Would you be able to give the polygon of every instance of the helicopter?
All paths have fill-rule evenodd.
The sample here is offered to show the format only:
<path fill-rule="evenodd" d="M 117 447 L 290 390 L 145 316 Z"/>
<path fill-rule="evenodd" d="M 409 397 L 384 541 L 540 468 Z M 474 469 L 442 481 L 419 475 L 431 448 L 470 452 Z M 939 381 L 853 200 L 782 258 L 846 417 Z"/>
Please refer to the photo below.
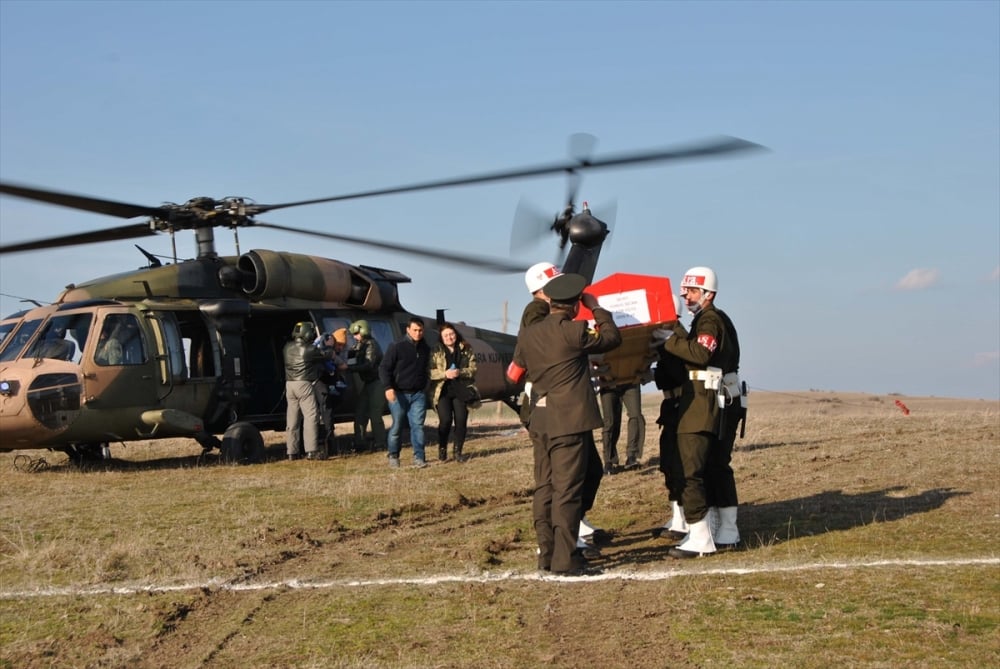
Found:
<path fill-rule="evenodd" d="M 265 455 L 261 431 L 285 429 L 285 390 L 282 349 L 297 322 L 311 322 L 319 333 L 329 333 L 364 318 L 383 350 L 403 334 L 411 315 L 399 302 L 399 286 L 412 280 L 399 271 L 304 254 L 258 249 L 239 252 L 238 229 L 256 226 L 378 248 L 492 272 L 524 272 L 528 267 L 508 259 L 477 256 L 258 221 L 259 215 L 286 208 L 563 173 L 571 177 L 570 200 L 550 225 L 565 249 L 563 271 L 581 273 L 591 281 L 609 227 L 585 207 L 577 213 L 573 202 L 579 171 L 719 156 L 763 148 L 753 142 L 724 136 L 678 147 L 595 157 L 581 156 L 569 161 L 277 204 L 260 204 L 243 197 L 196 197 L 182 204 L 146 206 L 5 182 L 0 183 L 0 194 L 125 219 L 147 219 L 115 227 L 0 246 L 0 255 L 169 234 L 173 247 L 173 262 L 166 263 L 136 244 L 149 263 L 144 268 L 68 285 L 53 303 L 16 312 L 0 320 L 0 451 L 47 449 L 62 451 L 77 461 L 108 456 L 110 443 L 183 437 L 195 439 L 205 454 L 216 449 L 225 462 L 260 462 Z M 501 401 L 516 410 L 521 388 L 510 385 L 504 373 L 513 355 L 516 336 L 459 323 L 458 328 L 477 353 L 477 385 L 483 400 Z M 215 247 L 214 228 L 232 229 L 237 241 L 236 255 L 220 256 Z M 192 230 L 198 254 L 192 260 L 177 260 L 175 234 Z M 354 421 L 353 399 L 349 391 L 335 409 L 334 422 Z M 428 343 L 434 345 L 441 314 L 426 319 Z"/>

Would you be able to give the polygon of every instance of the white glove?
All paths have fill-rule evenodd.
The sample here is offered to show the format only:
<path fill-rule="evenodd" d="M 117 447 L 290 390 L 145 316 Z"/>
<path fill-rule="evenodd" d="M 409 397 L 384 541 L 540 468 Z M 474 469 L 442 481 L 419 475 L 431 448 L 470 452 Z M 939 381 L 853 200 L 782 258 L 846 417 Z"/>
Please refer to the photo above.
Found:
<path fill-rule="evenodd" d="M 656 342 L 661 342 L 665 341 L 671 337 L 674 333 L 673 329 L 663 328 L 656 328 L 651 332 L 652 339 Z"/>

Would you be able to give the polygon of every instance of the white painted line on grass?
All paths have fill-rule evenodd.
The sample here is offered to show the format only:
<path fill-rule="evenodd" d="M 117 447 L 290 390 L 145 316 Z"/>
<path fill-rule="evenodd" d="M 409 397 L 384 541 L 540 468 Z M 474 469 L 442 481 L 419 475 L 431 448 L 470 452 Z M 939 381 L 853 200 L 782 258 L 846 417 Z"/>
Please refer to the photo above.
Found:
<path fill-rule="evenodd" d="M 532 572 L 511 571 L 495 573 L 439 575 L 435 576 L 376 579 L 345 579 L 325 581 L 305 581 L 294 579 L 283 581 L 248 583 L 235 583 L 212 579 L 200 583 L 128 585 L 101 584 L 92 586 L 49 588 L 17 591 L 0 591 L 0 599 L 25 599 L 61 596 L 129 595 L 147 593 L 161 593 L 207 589 L 234 592 L 246 592 L 287 589 L 294 590 L 315 590 L 407 585 L 436 585 L 454 583 L 489 583 L 511 581 L 542 581 L 552 583 L 609 581 L 658 581 L 682 577 L 698 576 L 745 575 L 823 570 L 841 570 L 907 566 L 918 567 L 943 567 L 989 565 L 1000 565 L 1000 557 L 983 558 L 931 559 L 905 559 L 849 562 L 830 562 L 752 567 L 739 567 L 645 571 L 622 569 L 609 570 L 592 576 L 557 576 Z"/>

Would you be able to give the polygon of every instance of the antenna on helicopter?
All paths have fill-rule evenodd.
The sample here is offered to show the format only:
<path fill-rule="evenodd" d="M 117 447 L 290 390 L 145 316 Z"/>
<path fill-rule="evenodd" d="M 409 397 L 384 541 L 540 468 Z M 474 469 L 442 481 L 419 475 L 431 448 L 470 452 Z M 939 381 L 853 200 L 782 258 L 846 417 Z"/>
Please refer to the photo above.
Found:
<path fill-rule="evenodd" d="M 153 268 L 162 266 L 162 263 L 158 257 L 142 248 L 137 244 L 133 245 L 146 257 L 149 262 L 148 267 Z"/>

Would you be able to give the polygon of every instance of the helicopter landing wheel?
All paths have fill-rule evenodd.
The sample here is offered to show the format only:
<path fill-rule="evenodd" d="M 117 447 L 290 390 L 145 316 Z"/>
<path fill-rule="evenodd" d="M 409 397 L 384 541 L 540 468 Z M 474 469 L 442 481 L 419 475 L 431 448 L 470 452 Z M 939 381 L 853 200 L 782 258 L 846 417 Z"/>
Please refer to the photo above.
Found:
<path fill-rule="evenodd" d="M 103 447 L 107 444 L 95 443 L 70 445 L 61 450 L 68 456 L 70 460 L 75 466 L 79 467 L 100 462 L 104 459 L 103 454 Z"/>
<path fill-rule="evenodd" d="M 264 444 L 263 439 L 258 429 L 250 423 L 244 422 L 238 422 L 229 426 L 224 433 L 221 449 L 221 458 L 224 463 L 231 464 L 254 464 L 262 462 L 264 458 Z"/>

